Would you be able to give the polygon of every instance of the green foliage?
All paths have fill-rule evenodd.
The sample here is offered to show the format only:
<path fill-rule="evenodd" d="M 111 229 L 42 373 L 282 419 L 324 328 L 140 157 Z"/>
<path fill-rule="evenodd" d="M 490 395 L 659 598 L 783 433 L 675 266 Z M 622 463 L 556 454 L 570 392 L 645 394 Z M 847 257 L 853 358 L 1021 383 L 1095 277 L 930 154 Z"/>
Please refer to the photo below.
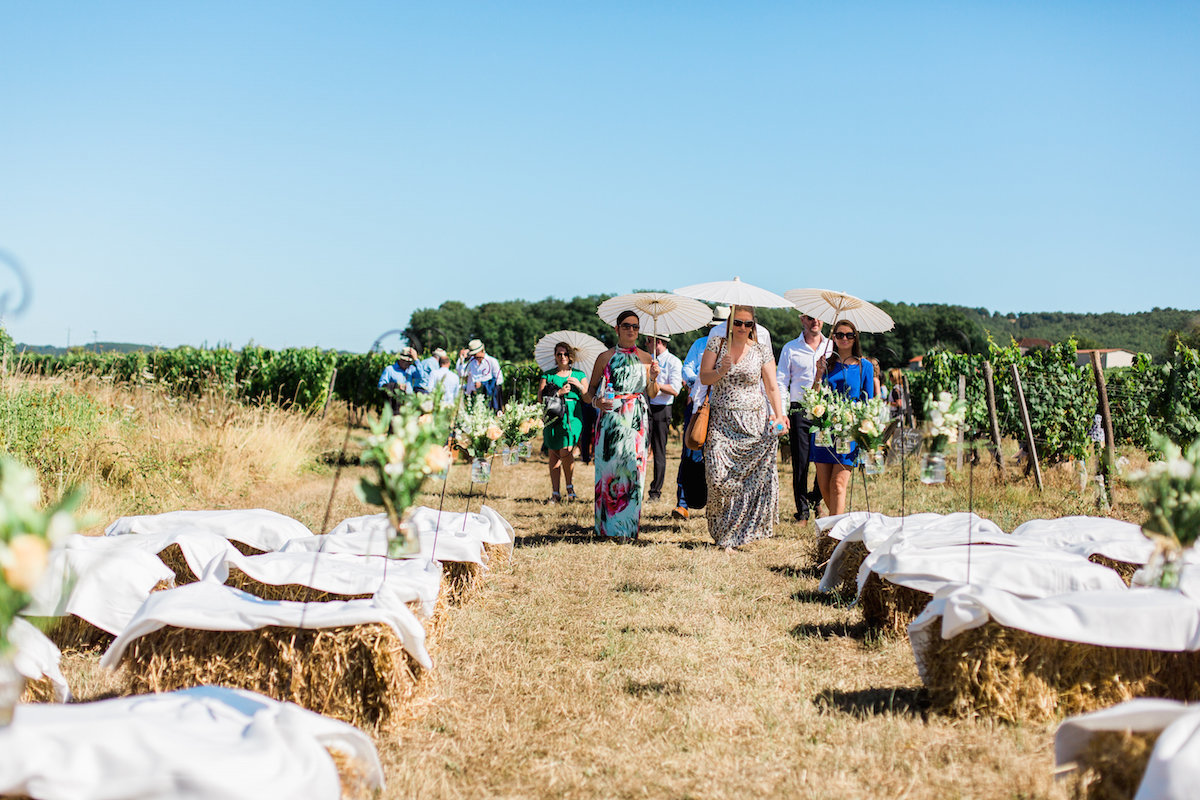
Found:
<path fill-rule="evenodd" d="M 1132 366 L 1107 370 L 1105 374 L 1115 445 L 1129 445 L 1141 448 L 1150 447 L 1151 435 L 1157 425 L 1156 420 L 1150 416 L 1150 406 L 1153 399 L 1162 389 L 1163 365 L 1153 365 L 1146 354 L 1138 354 Z"/>
<path fill-rule="evenodd" d="M 1149 414 L 1161 422 L 1161 431 L 1175 444 L 1184 445 L 1200 437 L 1200 354 L 1194 349 L 1178 341 L 1172 360 L 1161 368 L 1161 391 L 1155 393 L 1149 405 Z"/>
<path fill-rule="evenodd" d="M 44 476 L 61 472 L 66 461 L 77 449 L 89 446 L 100 426 L 102 414 L 100 407 L 87 397 L 76 393 L 54 388 L 30 388 L 19 386 L 0 391 L 0 451 L 34 468 L 37 473 Z"/>
<path fill-rule="evenodd" d="M 1192 545 L 1200 535 L 1200 440 L 1194 441 L 1184 448 L 1162 436 L 1156 435 L 1152 439 L 1152 445 L 1159 455 L 1160 460 L 1151 464 L 1145 472 L 1132 477 L 1132 483 L 1138 487 L 1141 501 L 1149 516 L 1142 525 L 1144 530 L 1170 537 L 1182 545 Z"/>

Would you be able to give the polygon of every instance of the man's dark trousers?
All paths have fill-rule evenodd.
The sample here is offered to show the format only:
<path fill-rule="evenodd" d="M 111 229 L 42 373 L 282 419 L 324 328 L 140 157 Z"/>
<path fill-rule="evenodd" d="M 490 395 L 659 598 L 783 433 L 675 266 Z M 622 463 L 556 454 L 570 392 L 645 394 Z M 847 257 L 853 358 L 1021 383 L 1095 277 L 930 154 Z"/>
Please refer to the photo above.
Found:
<path fill-rule="evenodd" d="M 666 463 L 666 441 L 672 415 L 672 404 L 658 405 L 651 404 L 649 434 L 650 444 L 653 454 L 653 478 L 650 488 L 650 497 L 658 497 L 661 493 L 665 477 Z"/>
<path fill-rule="evenodd" d="M 789 418 L 790 431 L 789 442 L 790 456 L 792 464 L 792 487 L 798 516 L 802 519 L 808 519 L 813 510 L 819 506 L 820 498 L 819 486 L 814 486 L 810 494 L 807 489 L 809 469 L 810 447 L 810 420 L 799 404 L 793 403 L 790 409 Z"/>

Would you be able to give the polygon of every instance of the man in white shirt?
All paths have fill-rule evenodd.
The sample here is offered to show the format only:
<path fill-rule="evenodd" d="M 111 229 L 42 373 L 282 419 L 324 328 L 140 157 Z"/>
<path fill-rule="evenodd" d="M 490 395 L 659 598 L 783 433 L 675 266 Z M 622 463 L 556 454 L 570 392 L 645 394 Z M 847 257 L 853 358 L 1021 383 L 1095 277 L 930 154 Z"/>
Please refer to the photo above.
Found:
<path fill-rule="evenodd" d="M 832 351 L 832 341 L 822 335 L 822 320 L 801 314 L 802 335 L 784 345 L 780 354 L 777 370 L 777 381 L 781 391 L 790 395 L 790 409 L 789 413 L 790 433 L 789 437 L 793 491 L 796 507 L 795 520 L 808 521 L 812 509 L 820 502 L 819 490 L 815 485 L 812 493 L 807 492 L 810 436 L 810 421 L 800 405 L 805 393 L 813 384 L 817 374 L 817 361 L 828 357 Z"/>
<path fill-rule="evenodd" d="M 460 378 L 450 367 L 450 359 L 444 351 L 434 351 L 442 353 L 438 357 L 438 367 L 431 372 L 430 377 L 431 385 L 435 387 L 441 386 L 443 393 L 443 402 L 448 404 L 456 401 L 460 385 Z"/>
<path fill-rule="evenodd" d="M 649 499 L 654 502 L 660 498 L 665 475 L 666 463 L 666 441 L 672 417 L 673 404 L 682 387 L 682 363 L 680 359 L 669 352 L 666 345 L 668 337 L 660 335 L 657 339 L 653 338 L 649 340 L 652 344 L 659 369 L 657 380 L 659 387 L 658 395 L 649 401 L 650 418 L 649 431 L 649 442 L 653 457 L 653 478 L 650 486 Z"/>
<path fill-rule="evenodd" d="M 486 395 L 493 410 L 499 411 L 501 406 L 501 390 L 503 379 L 498 360 L 486 354 L 484 345 L 480 339 L 474 339 L 469 342 L 465 352 L 459 355 L 466 360 L 461 362 L 460 376 L 463 380 L 463 393 L 470 396 L 477 392 L 482 392 Z"/>

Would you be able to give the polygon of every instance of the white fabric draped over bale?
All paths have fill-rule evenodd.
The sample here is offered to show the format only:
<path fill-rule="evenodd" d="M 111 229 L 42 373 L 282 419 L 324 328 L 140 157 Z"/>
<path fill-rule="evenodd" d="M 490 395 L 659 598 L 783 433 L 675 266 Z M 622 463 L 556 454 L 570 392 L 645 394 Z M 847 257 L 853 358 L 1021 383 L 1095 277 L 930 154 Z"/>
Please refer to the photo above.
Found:
<path fill-rule="evenodd" d="M 934 637 L 949 639 L 961 633 L 981 626 L 991 619 L 1003 626 L 1049 638 L 1116 648 L 1131 648 L 1175 652 L 1200 650 L 1200 603 L 1181 592 L 1137 588 L 1083 592 L 1038 598 L 1022 598 L 1004 590 L 978 585 L 958 586 L 950 585 L 938 590 L 927 607 L 907 628 L 921 677 L 926 678 L 924 652 Z"/>
<path fill-rule="evenodd" d="M 237 541 L 263 551 L 277 551 L 290 541 L 313 537 L 312 532 L 300 522 L 288 516 L 264 509 L 240 510 L 184 510 L 152 515 L 121 517 L 105 529 L 105 535 L 173 533 L 189 529 L 203 530 L 233 541 Z"/>
<path fill-rule="evenodd" d="M 159 554 L 171 545 L 178 545 L 188 567 L 197 579 L 202 578 L 211 563 L 240 553 L 225 536 L 205 529 L 184 527 L 173 530 L 135 535 L 92 536 L 74 535 L 66 542 L 66 548 L 111 552 L 117 550 L 140 550 L 153 555 Z"/>
<path fill-rule="evenodd" d="M 1193 800 L 1200 785 L 1200 705 L 1183 703 L 1175 700 L 1146 698 L 1131 700 L 1103 710 L 1068 718 L 1059 726 L 1055 739 L 1055 755 L 1057 764 L 1061 769 L 1076 761 L 1085 751 L 1093 735 L 1100 732 L 1160 733 L 1133 800 Z"/>
<path fill-rule="evenodd" d="M 18 617 L 13 620 L 8 632 L 9 640 L 15 651 L 13 663 L 17 671 L 27 679 L 34 681 L 48 679 L 54 688 L 56 700 L 65 703 L 71 699 L 70 689 L 60 667 L 61 653 L 57 646 L 39 630 L 27 621 Z"/>
<path fill-rule="evenodd" d="M 383 787 L 382 770 L 372 741 L 355 727 L 251 692 L 217 687 L 200 687 L 166 694 L 134 696 L 76 705 L 20 705 L 11 726 L 0 729 L 0 794 L 83 800 L 110 800 L 114 798 L 174 798 L 178 800 L 255 800 L 266 797 L 336 800 L 342 795 L 337 769 L 326 750 L 334 750 L 354 760 L 371 788 Z"/>
<path fill-rule="evenodd" d="M 47 569 L 32 593 L 32 601 L 23 614 L 32 617 L 57 617 L 72 614 L 109 633 L 120 634 L 161 581 L 174 586 L 175 574 L 155 555 L 136 548 L 94 548 L 81 545 L 80 540 L 100 538 L 72 535 L 65 547 L 51 551 Z"/>
<path fill-rule="evenodd" d="M 420 603 L 424 618 L 433 615 L 443 574 L 440 565 L 420 559 L 393 559 L 337 553 L 296 551 L 267 553 L 247 557 L 231 547 L 229 552 L 209 563 L 203 576 L 204 580 L 223 583 L 227 580 L 231 568 L 239 569 L 255 582 L 272 585 L 298 585 L 333 594 L 350 595 L 374 594 L 387 586 L 394 600 L 406 604 L 412 602 Z"/>
<path fill-rule="evenodd" d="M 1050 520 L 1039 519 L 1028 521 L 1015 529 L 1011 536 L 1033 541 L 1086 557 L 1096 554 L 1116 561 L 1143 565 L 1147 563 L 1154 550 L 1154 544 L 1143 534 L 1140 525 L 1110 518 L 1086 516 L 1071 516 Z"/>
<path fill-rule="evenodd" d="M 387 585 L 371 599 L 310 603 L 283 601 L 265 601 L 233 588 L 209 581 L 202 581 L 173 589 L 154 593 L 146 602 L 105 653 L 100 662 L 101 666 L 115 669 L 128 645 L 136 639 L 165 627 L 211 631 L 249 631 L 271 626 L 310 629 L 319 629 L 380 623 L 390 626 L 399 637 L 406 651 L 425 668 L 433 666 L 425 646 L 425 631 L 414 615 Z"/>
<path fill-rule="evenodd" d="M 1107 567 L 1090 562 L 1086 557 L 1047 547 L 985 544 L 930 547 L 899 547 L 877 549 L 863 561 L 858 574 L 858 589 L 860 593 L 872 571 L 892 583 L 932 595 L 942 587 L 953 584 L 970 584 L 1000 589 L 1021 597 L 1044 597 L 1078 591 L 1125 591 L 1126 586 L 1117 573 Z"/>

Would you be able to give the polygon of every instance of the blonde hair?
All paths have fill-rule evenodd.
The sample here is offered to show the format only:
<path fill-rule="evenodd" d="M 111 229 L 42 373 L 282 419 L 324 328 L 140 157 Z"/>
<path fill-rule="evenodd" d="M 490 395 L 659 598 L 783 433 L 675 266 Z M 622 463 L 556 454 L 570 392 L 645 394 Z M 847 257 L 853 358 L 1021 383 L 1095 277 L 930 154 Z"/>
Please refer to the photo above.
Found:
<path fill-rule="evenodd" d="M 744 310 L 749 312 L 751 316 L 751 325 L 749 329 L 749 337 L 752 342 L 758 343 L 757 334 L 757 322 L 755 310 L 754 306 L 744 305 L 732 305 L 730 313 L 727 322 L 727 335 L 731 340 L 732 336 L 733 321 L 736 314 Z"/>

